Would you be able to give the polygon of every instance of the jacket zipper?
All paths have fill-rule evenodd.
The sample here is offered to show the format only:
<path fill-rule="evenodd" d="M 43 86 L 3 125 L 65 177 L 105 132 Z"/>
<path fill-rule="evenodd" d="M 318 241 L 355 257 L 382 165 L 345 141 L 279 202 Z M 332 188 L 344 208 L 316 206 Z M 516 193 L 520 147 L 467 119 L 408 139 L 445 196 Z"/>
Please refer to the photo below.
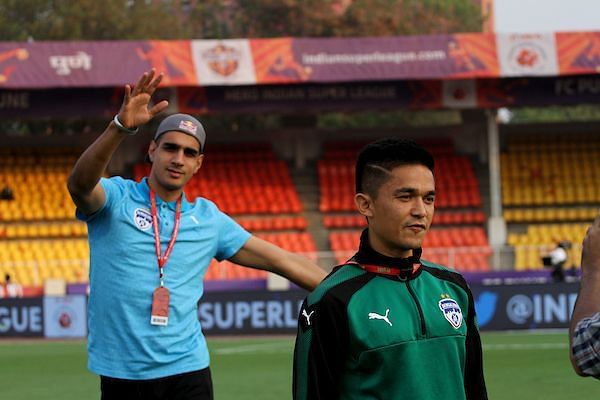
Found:
<path fill-rule="evenodd" d="M 421 332 L 424 338 L 426 335 L 426 329 L 425 320 L 422 308 L 411 286 L 410 285 L 410 280 L 406 280 L 406 285 L 408 290 L 416 305 L 418 312 L 420 320 L 421 326 Z"/>

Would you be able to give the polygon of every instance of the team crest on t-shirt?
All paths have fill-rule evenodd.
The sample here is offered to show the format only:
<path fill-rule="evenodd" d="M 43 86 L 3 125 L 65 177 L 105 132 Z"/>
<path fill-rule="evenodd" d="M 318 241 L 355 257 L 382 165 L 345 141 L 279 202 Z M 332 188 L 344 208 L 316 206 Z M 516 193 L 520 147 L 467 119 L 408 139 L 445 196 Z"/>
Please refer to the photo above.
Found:
<path fill-rule="evenodd" d="M 461 309 L 457 302 L 453 299 L 449 298 L 444 298 L 438 302 L 439 307 L 443 314 L 446 320 L 456 329 L 460 328 L 462 324 L 463 318 Z"/>
<path fill-rule="evenodd" d="M 152 216 L 149 210 L 140 208 L 136 208 L 134 212 L 134 221 L 137 227 L 142 230 L 148 230 L 152 225 Z"/>

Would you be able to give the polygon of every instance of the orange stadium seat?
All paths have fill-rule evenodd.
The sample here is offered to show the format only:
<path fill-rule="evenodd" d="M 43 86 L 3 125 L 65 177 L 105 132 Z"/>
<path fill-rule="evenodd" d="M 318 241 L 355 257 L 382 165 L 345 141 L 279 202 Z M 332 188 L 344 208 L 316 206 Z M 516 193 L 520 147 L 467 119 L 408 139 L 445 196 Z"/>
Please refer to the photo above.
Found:
<path fill-rule="evenodd" d="M 305 218 L 296 216 L 290 217 L 266 217 L 262 218 L 250 217 L 241 217 L 237 218 L 237 221 L 241 226 L 250 231 L 268 231 L 291 230 L 297 230 L 302 231 L 307 229 L 307 222 Z"/>

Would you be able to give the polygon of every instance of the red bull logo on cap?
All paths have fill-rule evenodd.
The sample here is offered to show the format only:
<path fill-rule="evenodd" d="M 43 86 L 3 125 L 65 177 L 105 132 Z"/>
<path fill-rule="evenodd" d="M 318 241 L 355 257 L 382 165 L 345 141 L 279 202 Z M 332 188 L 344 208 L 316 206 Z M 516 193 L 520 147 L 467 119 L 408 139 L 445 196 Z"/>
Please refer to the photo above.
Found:
<path fill-rule="evenodd" d="M 197 130 L 197 126 L 191 121 L 187 120 L 181 120 L 179 124 L 179 128 L 184 130 L 188 131 L 194 135 L 196 135 Z"/>

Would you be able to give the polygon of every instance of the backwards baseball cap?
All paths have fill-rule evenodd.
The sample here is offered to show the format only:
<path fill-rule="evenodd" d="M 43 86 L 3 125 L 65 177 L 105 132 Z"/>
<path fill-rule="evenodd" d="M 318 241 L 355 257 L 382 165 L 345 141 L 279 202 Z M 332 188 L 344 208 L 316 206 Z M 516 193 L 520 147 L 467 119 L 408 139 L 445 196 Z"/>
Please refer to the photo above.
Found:
<path fill-rule="evenodd" d="M 164 133 L 172 131 L 179 131 L 195 138 L 199 143 L 201 152 L 203 152 L 206 139 L 206 133 L 201 123 L 195 118 L 187 114 L 177 113 L 169 116 L 162 120 L 158 127 L 154 137 L 155 142 Z"/>

